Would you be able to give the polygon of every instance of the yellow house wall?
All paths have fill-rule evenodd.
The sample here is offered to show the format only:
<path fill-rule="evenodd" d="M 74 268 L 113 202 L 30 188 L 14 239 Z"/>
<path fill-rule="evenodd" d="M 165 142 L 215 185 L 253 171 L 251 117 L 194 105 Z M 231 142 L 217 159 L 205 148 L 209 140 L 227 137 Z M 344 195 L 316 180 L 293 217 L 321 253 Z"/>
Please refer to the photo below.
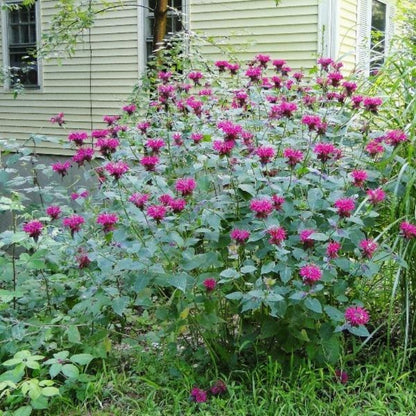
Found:
<path fill-rule="evenodd" d="M 203 44 L 201 52 L 208 58 L 214 60 L 225 56 L 217 44 L 238 54 L 239 58 L 248 60 L 258 53 L 270 54 L 273 58 L 285 59 L 292 68 L 308 68 L 316 62 L 318 39 L 318 0 L 283 0 L 277 8 L 273 0 L 190 0 L 190 26 L 193 31 L 202 33 L 211 38 L 212 45 Z"/>
<path fill-rule="evenodd" d="M 26 139 L 32 134 L 38 134 L 55 136 L 64 134 L 62 129 L 49 123 L 49 118 L 59 112 L 65 112 L 66 130 L 88 130 L 105 127 L 102 119 L 103 115 L 119 113 L 121 107 L 138 79 L 138 17 L 137 7 L 132 8 L 118 8 L 99 16 L 95 25 L 91 32 L 91 42 L 88 41 L 88 34 L 72 59 L 64 59 L 60 65 L 53 59 L 42 63 L 42 88 L 38 90 L 27 90 L 15 100 L 9 91 L 0 88 L 0 138 L 9 138 Z M 56 11 L 54 0 L 41 0 L 41 24 L 44 28 Z M 59 153 L 59 145 L 48 144 L 39 150 L 48 153 Z"/>

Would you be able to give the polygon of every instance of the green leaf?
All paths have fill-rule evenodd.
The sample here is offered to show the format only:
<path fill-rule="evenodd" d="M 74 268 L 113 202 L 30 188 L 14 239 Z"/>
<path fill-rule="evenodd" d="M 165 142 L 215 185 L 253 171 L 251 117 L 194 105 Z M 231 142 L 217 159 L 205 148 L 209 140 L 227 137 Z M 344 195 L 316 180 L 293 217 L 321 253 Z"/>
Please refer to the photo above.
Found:
<path fill-rule="evenodd" d="M 42 388 L 42 395 L 47 396 L 45 397 L 50 397 L 54 396 L 59 395 L 59 389 L 55 387 L 46 387 Z"/>
<path fill-rule="evenodd" d="M 261 275 L 271 273 L 274 269 L 275 265 L 276 266 L 275 262 L 270 262 L 268 263 L 263 265 L 261 269 Z"/>
<path fill-rule="evenodd" d="M 240 292 L 234 292 L 229 294 L 228 293 L 225 297 L 228 299 L 233 300 L 240 300 L 243 296 L 244 295 Z"/>
<path fill-rule="evenodd" d="M 246 265 L 248 266 L 243 266 L 240 271 L 241 271 L 241 273 L 245 274 L 249 274 L 254 273 L 257 269 L 256 267 L 251 265 Z"/>
<path fill-rule="evenodd" d="M 318 188 L 314 188 L 309 190 L 307 198 L 308 204 L 311 210 L 314 210 L 319 208 L 322 204 L 323 195 L 322 191 Z"/>
<path fill-rule="evenodd" d="M 356 327 L 354 326 L 348 326 L 347 328 L 350 333 L 357 336 L 364 337 L 368 337 L 370 334 L 366 327 L 362 325 Z"/>
<path fill-rule="evenodd" d="M 79 370 L 78 369 L 75 365 L 71 364 L 64 364 L 62 368 L 62 372 L 66 377 L 71 378 L 78 378 L 79 374 Z"/>
<path fill-rule="evenodd" d="M 28 368 L 35 369 L 39 369 L 40 367 L 39 363 L 36 361 L 32 359 L 28 359 L 25 363 L 25 364 Z"/>
<path fill-rule="evenodd" d="M 81 337 L 79 331 L 77 327 L 73 325 L 72 325 L 70 326 L 69 326 L 66 332 L 68 339 L 69 342 L 75 344 L 76 344 L 80 343 L 81 339 Z"/>
<path fill-rule="evenodd" d="M 28 405 L 27 406 L 23 406 L 18 409 L 17 410 L 13 412 L 13 416 L 30 416 L 32 412 L 32 406 Z"/>
<path fill-rule="evenodd" d="M 111 305 L 113 310 L 117 315 L 122 316 L 126 308 L 129 303 L 130 299 L 126 296 L 121 296 L 123 297 L 120 297 L 113 299 Z"/>
<path fill-rule="evenodd" d="M 235 279 L 240 277 L 240 273 L 237 270 L 229 268 L 224 270 L 220 273 L 221 278 L 222 277 L 228 279 Z"/>
<path fill-rule="evenodd" d="M 76 354 L 71 356 L 71 361 L 77 363 L 75 364 L 83 365 L 87 365 L 92 361 L 94 357 L 90 354 L 85 353 L 83 354 Z"/>
<path fill-rule="evenodd" d="M 315 232 L 310 235 L 311 240 L 312 239 L 318 241 L 326 241 L 328 240 L 328 236 L 327 235 L 322 233 Z"/>
<path fill-rule="evenodd" d="M 172 286 L 180 290 L 184 293 L 186 292 L 187 284 L 187 274 L 183 273 L 183 274 L 176 275 L 171 277 L 169 281 Z"/>
<path fill-rule="evenodd" d="M 316 313 L 321 314 L 322 312 L 322 306 L 318 299 L 309 297 L 307 297 L 304 303 L 306 308 Z"/>
<path fill-rule="evenodd" d="M 332 321 L 337 322 L 343 322 L 344 320 L 344 314 L 336 308 L 328 305 L 324 307 L 324 310 Z"/>

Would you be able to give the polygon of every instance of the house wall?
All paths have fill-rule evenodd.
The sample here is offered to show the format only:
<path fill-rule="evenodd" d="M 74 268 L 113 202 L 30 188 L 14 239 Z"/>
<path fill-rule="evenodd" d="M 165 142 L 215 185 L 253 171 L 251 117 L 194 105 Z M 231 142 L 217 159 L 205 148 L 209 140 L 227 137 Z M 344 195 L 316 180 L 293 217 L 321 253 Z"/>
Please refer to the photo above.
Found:
<path fill-rule="evenodd" d="M 221 51 L 216 45 L 220 45 L 238 54 L 241 59 L 249 60 L 257 53 L 268 53 L 274 58 L 285 59 L 292 68 L 311 68 L 316 62 L 318 39 L 318 0 L 282 0 L 277 8 L 273 0 L 190 0 L 190 7 L 191 11 L 190 24 L 191 29 L 205 34 L 211 38 L 212 45 L 203 44 L 201 52 L 210 59 L 215 60 L 221 57 Z"/>
<path fill-rule="evenodd" d="M 121 105 L 131 92 L 138 78 L 138 7 L 114 9 L 98 17 L 90 37 L 86 34 L 86 42 L 80 44 L 73 58 L 63 60 L 60 65 L 55 59 L 42 63 L 42 86 L 40 90 L 27 90 L 15 100 L 11 93 L 0 87 L 0 138 L 14 137 L 20 139 L 27 139 L 30 134 L 55 135 L 62 134 L 62 129 L 48 122 L 50 117 L 61 111 L 65 113 L 66 125 L 67 130 L 87 130 L 104 127 L 102 120 L 103 115 L 119 113 Z M 54 0 L 41 0 L 41 24 L 44 28 L 56 11 Z M 62 152 L 59 148 L 59 144 L 50 144 L 37 151 L 53 154 Z"/>
<path fill-rule="evenodd" d="M 343 71 L 346 73 L 351 72 L 355 69 L 356 61 L 358 19 L 357 14 L 358 9 L 357 0 L 341 0 L 339 7 L 339 24 L 338 35 L 339 47 L 337 53 L 337 58 L 341 60 L 344 64 Z"/>

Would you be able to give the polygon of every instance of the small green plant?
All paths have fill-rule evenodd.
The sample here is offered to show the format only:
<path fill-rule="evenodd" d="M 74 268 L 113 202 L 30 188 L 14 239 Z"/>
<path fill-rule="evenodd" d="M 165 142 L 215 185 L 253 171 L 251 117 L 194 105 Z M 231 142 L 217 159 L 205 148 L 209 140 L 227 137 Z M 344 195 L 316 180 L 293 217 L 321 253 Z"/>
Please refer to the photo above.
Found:
<path fill-rule="evenodd" d="M 59 389 L 54 386 L 54 380 L 43 378 L 41 370 L 42 362 L 45 357 L 41 355 L 33 355 L 27 350 L 23 350 L 18 352 L 10 359 L 3 362 L 2 366 L 10 369 L 0 374 L 0 400 L 5 416 L 27 416 L 31 415 L 33 410 L 43 410 L 48 408 L 50 398 L 59 395 Z"/>

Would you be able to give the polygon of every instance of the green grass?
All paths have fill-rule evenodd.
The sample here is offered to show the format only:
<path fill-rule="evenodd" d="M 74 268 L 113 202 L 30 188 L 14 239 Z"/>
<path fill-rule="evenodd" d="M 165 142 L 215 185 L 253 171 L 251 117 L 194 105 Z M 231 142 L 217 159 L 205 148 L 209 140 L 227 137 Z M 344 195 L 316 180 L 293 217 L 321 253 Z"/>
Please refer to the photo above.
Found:
<path fill-rule="evenodd" d="M 203 368 L 186 362 L 180 357 L 163 354 L 159 351 L 124 353 L 108 367 L 104 367 L 98 374 L 96 381 L 89 385 L 85 400 L 77 405 L 62 400 L 47 414 L 73 416 L 145 416 L 172 415 L 230 416 L 281 415 L 285 416 L 320 415 L 363 415 L 402 416 L 416 414 L 416 388 L 409 372 L 400 372 L 398 357 L 388 352 L 377 354 L 368 351 L 368 362 L 364 362 L 365 356 L 361 356 L 361 364 L 346 368 L 350 378 L 346 386 L 336 382 L 333 369 L 319 369 L 305 363 L 297 368 L 284 372 L 281 365 L 271 360 L 259 365 L 253 370 L 235 370 L 227 375 L 216 375 L 212 367 Z M 189 400 L 189 392 L 194 385 L 206 389 L 219 377 L 227 383 L 228 392 L 221 397 L 209 397 L 207 403 L 197 404 Z"/>

